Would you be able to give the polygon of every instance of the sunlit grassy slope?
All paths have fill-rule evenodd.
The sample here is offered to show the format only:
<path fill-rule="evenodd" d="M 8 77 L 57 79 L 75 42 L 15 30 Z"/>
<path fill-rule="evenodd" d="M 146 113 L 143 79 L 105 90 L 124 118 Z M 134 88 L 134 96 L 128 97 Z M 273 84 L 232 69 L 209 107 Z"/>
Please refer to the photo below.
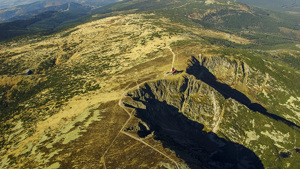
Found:
<path fill-rule="evenodd" d="M 129 138 L 124 132 L 136 137 L 143 127 L 147 129 L 147 120 L 138 118 L 134 109 L 121 107 L 121 103 L 129 100 L 125 93 L 130 89 L 136 89 L 136 95 L 140 95 L 139 91 L 143 91 L 145 83 L 151 84 L 159 102 L 167 107 L 174 109 L 174 103 L 179 102 L 177 113 L 183 113 L 185 118 L 203 125 L 203 132 L 215 132 L 217 137 L 245 147 L 255 154 L 266 168 L 274 168 L 297 167 L 299 156 L 299 130 L 300 66 L 299 17 L 295 15 L 283 14 L 243 5 L 235 2 L 213 1 L 134 0 L 121 2 L 95 10 L 89 15 L 55 25 L 61 19 L 42 19 L 31 25 L 27 25 L 23 28 L 42 28 L 46 22 L 51 20 L 57 28 L 57 32 L 45 35 L 36 34 L 23 36 L 1 42 L 0 49 L 0 104 L 1 130 L 0 147 L 1 161 L 0 168 L 32 168 L 36 167 L 63 168 L 77 167 L 81 168 L 122 167 L 136 168 L 143 167 L 175 167 L 174 162 L 165 157 L 171 157 L 181 168 L 193 168 L 185 160 L 188 156 L 180 157 L 171 147 L 157 139 L 154 131 L 145 139 Z M 226 98 L 205 81 L 186 73 L 191 56 L 195 57 L 215 79 L 216 83 L 239 92 L 252 103 L 260 104 L 271 115 L 267 116 L 244 105 L 233 98 Z M 175 66 L 182 73 L 175 76 L 164 76 L 170 70 L 173 58 L 170 48 L 176 53 Z M 24 75 L 27 69 L 32 69 L 33 75 Z M 189 88 L 183 85 L 185 79 L 189 79 Z M 151 91 L 147 88 L 145 97 L 151 96 Z M 195 105 L 200 111 L 194 111 L 190 105 Z M 136 107 L 143 110 L 143 105 L 137 103 Z M 138 140 L 144 140 L 156 150 Z M 128 111 L 133 113 L 129 120 Z M 281 119 L 288 120 L 290 126 Z M 192 93 L 182 88 L 190 89 Z M 172 88 L 164 89 L 168 85 Z"/>

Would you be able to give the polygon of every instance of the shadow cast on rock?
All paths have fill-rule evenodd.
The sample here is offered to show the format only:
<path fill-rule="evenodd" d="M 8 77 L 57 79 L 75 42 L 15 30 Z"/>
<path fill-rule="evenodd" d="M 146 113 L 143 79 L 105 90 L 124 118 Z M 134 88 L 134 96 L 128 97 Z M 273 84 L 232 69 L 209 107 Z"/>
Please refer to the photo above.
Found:
<path fill-rule="evenodd" d="M 269 113 L 263 106 L 257 103 L 251 103 L 251 100 L 245 95 L 237 90 L 230 87 L 229 85 L 218 82 L 215 76 L 204 66 L 194 57 L 192 56 L 190 60 L 189 66 L 186 71 L 187 73 L 196 77 L 196 79 L 200 80 L 212 87 L 224 96 L 225 99 L 231 98 L 235 100 L 249 108 L 250 110 L 255 111 L 274 119 L 282 122 L 292 127 L 298 128 L 299 129 L 300 127 L 296 124 L 292 122 L 277 115 Z"/>
<path fill-rule="evenodd" d="M 175 107 L 168 104 L 164 101 L 162 102 L 150 97 L 143 101 L 136 98 L 133 99 L 143 103 L 147 108 L 139 108 L 128 105 L 125 106 L 134 107 L 137 111 L 136 116 L 145 122 L 149 127 L 150 132 L 154 132 L 155 139 L 161 141 L 164 147 L 166 147 L 174 151 L 178 157 L 184 160 L 189 167 L 193 169 L 200 168 L 264 168 L 259 158 L 249 149 L 239 144 L 218 137 L 215 133 L 203 131 L 204 126 L 201 124 L 189 119 L 185 116 Z"/>

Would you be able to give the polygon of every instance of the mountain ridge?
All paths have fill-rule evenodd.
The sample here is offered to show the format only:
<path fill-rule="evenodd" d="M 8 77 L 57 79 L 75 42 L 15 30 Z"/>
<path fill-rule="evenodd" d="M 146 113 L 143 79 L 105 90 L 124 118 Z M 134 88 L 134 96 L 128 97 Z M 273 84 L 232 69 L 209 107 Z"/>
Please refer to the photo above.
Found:
<path fill-rule="evenodd" d="M 52 11 L 61 11 L 65 10 L 61 8 L 63 8 L 68 9 L 62 6 L 69 3 L 74 3 L 79 4 L 91 9 L 96 8 L 100 6 L 104 6 L 109 4 L 113 3 L 117 2 L 113 0 L 108 0 L 98 1 L 97 3 L 92 0 L 85 1 L 79 0 L 47 0 L 43 1 L 38 1 L 31 3 L 18 6 L 8 9 L 4 9 L 0 10 L 0 23 L 7 22 L 9 22 L 21 19 L 26 19 L 34 15 L 37 15 L 43 12 Z"/>
<path fill-rule="evenodd" d="M 279 0 L 273 0 L 271 4 L 270 1 L 266 0 L 237 0 L 237 1 L 245 4 L 259 6 L 268 9 L 284 11 L 289 11 L 300 12 L 299 6 L 300 8 L 300 2 L 296 0 L 287 0 L 283 1 Z"/>
<path fill-rule="evenodd" d="M 297 16 L 275 12 L 221 0 L 211 1 L 172 1 L 135 0 L 121 2 L 97 9 L 83 19 L 74 18 L 75 26 L 63 27 L 46 35 L 40 34 L 26 35 L 5 41 L 0 44 L 0 129 L 0 168 L 128 168 L 248 168 L 297 168 L 300 144 L 296 141 L 300 133 L 299 70 L 300 53 L 297 22 Z M 174 75 L 169 73 L 173 64 L 177 71 Z M 50 21 L 57 12 L 51 12 Z M 251 23 L 244 23 L 252 19 L 258 20 Z M 47 20 L 42 20 L 34 23 L 41 24 Z M 33 27 L 24 25 L 24 29 Z M 237 21 L 243 24 L 237 25 Z"/>

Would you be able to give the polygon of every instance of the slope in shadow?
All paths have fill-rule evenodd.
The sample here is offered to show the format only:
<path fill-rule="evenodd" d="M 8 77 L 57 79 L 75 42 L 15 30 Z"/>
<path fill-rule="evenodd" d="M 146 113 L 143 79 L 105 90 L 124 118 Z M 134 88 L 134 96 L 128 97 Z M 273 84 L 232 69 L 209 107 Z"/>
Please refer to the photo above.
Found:
<path fill-rule="evenodd" d="M 193 56 L 191 57 L 189 66 L 186 71 L 187 73 L 196 77 L 197 79 L 202 81 L 209 85 L 222 94 L 225 98 L 226 99 L 231 98 L 235 100 L 249 108 L 250 110 L 255 111 L 267 116 L 276 120 L 278 120 L 290 126 L 295 127 L 299 129 L 300 127 L 296 124 L 277 115 L 269 113 L 263 106 L 257 103 L 251 103 L 251 101 L 247 96 L 235 89 L 232 89 L 229 85 L 218 82 L 216 78 L 205 66 L 201 65 L 199 61 Z"/>
<path fill-rule="evenodd" d="M 198 168 L 257 168 L 255 169 L 264 168 L 260 160 L 252 151 L 241 145 L 218 137 L 215 133 L 202 131 L 204 126 L 201 124 L 191 120 L 179 112 L 177 108 L 168 104 L 164 101 L 162 102 L 157 100 L 150 96 L 150 97 L 143 101 L 138 98 L 132 98 L 135 100 L 143 103 L 146 107 L 146 110 L 128 105 L 125 106 L 136 108 L 137 112 L 136 116 L 145 122 L 149 126 L 149 130 L 154 133 L 155 139 L 160 140 L 163 144 L 163 146 L 175 151 L 178 157 L 184 160 L 189 167 L 193 169 Z M 151 96 L 151 91 L 148 92 Z"/>

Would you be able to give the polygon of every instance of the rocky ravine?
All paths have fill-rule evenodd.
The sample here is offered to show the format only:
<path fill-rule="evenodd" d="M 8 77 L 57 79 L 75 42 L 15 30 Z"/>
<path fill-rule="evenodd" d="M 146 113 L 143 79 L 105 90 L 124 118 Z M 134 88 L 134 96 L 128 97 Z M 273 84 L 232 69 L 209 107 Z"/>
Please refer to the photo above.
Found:
<path fill-rule="evenodd" d="M 296 168 L 297 164 L 295 161 L 299 155 L 299 150 L 297 147 L 296 138 L 299 133 L 299 126 L 292 122 L 273 114 L 267 112 L 263 106 L 257 103 L 252 103 L 247 96 L 225 84 L 216 81 L 216 77 L 205 67 L 205 59 L 200 57 L 199 60 L 194 57 L 190 61 L 190 65 L 187 70 L 187 74 L 173 78 L 169 78 L 152 82 L 146 83 L 138 90 L 128 93 L 132 100 L 126 102 L 127 106 L 137 109 L 136 117 L 140 118 L 146 125 L 140 128 L 138 134 L 142 137 L 147 137 L 150 133 L 154 134 L 155 139 L 162 141 L 165 147 L 169 147 L 192 168 L 199 166 L 206 168 L 257 168 L 288 167 Z M 222 62 L 226 65 L 231 65 L 226 60 L 215 57 L 214 61 L 218 63 Z M 275 160 L 270 163 L 269 159 Z"/>

